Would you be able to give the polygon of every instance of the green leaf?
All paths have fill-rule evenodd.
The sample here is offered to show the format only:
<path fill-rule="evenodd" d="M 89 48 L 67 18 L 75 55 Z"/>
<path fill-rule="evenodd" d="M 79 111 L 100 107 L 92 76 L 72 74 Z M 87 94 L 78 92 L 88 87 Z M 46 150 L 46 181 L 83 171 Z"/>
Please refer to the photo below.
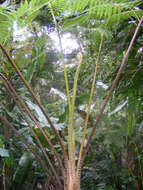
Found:
<path fill-rule="evenodd" d="M 9 167 L 10 167 L 14 164 L 14 160 L 12 156 L 10 155 L 9 157 L 5 157 L 4 160 L 5 164 Z"/>
<path fill-rule="evenodd" d="M 113 190 L 112 186 L 105 186 L 104 190 Z"/>
<path fill-rule="evenodd" d="M 36 128 L 34 128 L 34 131 L 39 139 L 43 147 L 48 147 L 48 143 L 44 136 L 40 130 Z M 43 129 L 45 134 L 46 134 L 48 138 L 52 138 L 51 137 L 49 134 L 46 130 L 47 127 L 43 127 L 42 129 Z M 36 140 L 35 143 L 37 143 Z"/>
<path fill-rule="evenodd" d="M 76 100 L 76 104 L 75 102 L 76 106 L 77 106 L 84 103 L 89 101 L 90 95 L 86 93 L 83 93 L 85 94 L 81 94 L 80 96 L 77 96 Z"/>
<path fill-rule="evenodd" d="M 69 107 L 67 105 L 65 108 L 65 112 L 61 115 L 60 115 L 58 123 L 62 123 L 65 122 L 69 114 Z"/>
<path fill-rule="evenodd" d="M 30 83 L 34 73 L 36 69 L 36 65 L 35 62 L 31 62 L 33 63 L 30 63 L 28 68 L 27 73 L 25 77 L 25 79 L 28 80 L 26 81 Z"/>
<path fill-rule="evenodd" d="M 3 146 L 3 142 L 0 136 L 0 145 L 1 149 Z"/>
<path fill-rule="evenodd" d="M 25 152 L 22 156 L 19 161 L 19 166 L 17 168 L 15 173 L 13 177 L 13 185 L 15 189 L 15 190 L 19 190 L 21 188 L 25 181 L 28 175 L 30 167 L 32 164 L 34 157 L 32 153 L 30 152 Z"/>
<path fill-rule="evenodd" d="M 77 17 L 70 19 L 68 19 L 63 23 L 62 28 L 64 29 L 75 26 L 75 25 L 80 24 L 84 24 L 82 23 L 86 24 L 85 23 L 88 19 L 88 14 L 86 13 L 83 14 Z"/>
<path fill-rule="evenodd" d="M 19 164 L 20 166 L 25 167 L 29 165 L 30 162 L 31 164 L 31 160 L 32 161 L 34 157 L 32 153 L 28 152 L 25 152 L 21 158 L 20 157 Z"/>

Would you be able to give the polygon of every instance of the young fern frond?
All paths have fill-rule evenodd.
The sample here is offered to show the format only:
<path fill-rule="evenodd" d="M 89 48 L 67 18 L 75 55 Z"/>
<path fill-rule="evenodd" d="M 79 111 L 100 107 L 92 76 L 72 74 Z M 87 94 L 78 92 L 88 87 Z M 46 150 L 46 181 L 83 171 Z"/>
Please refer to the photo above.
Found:
<path fill-rule="evenodd" d="M 78 61 L 78 65 L 75 75 L 74 79 L 73 94 L 72 99 L 71 110 L 71 114 L 69 120 L 69 135 L 68 133 L 69 138 L 68 142 L 69 146 L 69 157 L 72 163 L 73 167 L 74 170 L 75 168 L 75 136 L 74 121 L 75 105 L 76 96 L 77 90 L 77 84 L 79 76 L 81 66 L 82 62 L 82 54 L 80 53 L 78 53 L 77 57 Z"/>
<path fill-rule="evenodd" d="M 59 31 L 59 27 L 55 17 L 53 9 L 51 4 L 49 4 L 49 7 L 54 21 L 58 36 L 59 40 L 60 49 L 62 62 L 63 64 L 64 76 L 66 89 L 67 97 L 68 105 L 69 109 L 69 113 L 71 116 L 71 103 L 70 92 L 69 88 L 68 75 L 66 65 L 65 63 L 63 51 L 61 37 Z M 68 146 L 69 146 L 69 150 L 72 146 L 73 148 L 73 145 L 72 140 L 71 142 L 69 137 L 69 142 L 70 142 Z M 68 167 L 68 162 L 67 164 L 68 156 L 66 156 L 65 159 L 65 166 Z"/>
<path fill-rule="evenodd" d="M 95 70 L 92 84 L 91 88 L 90 97 L 88 105 L 88 109 L 84 123 L 84 125 L 82 139 L 80 147 L 79 155 L 78 160 L 77 169 L 77 173 L 80 168 L 80 164 L 82 157 L 83 148 L 85 143 L 85 139 L 87 134 L 87 129 L 89 118 L 91 107 L 92 102 L 94 93 L 96 79 L 97 77 L 98 66 L 100 62 L 100 58 L 103 44 L 104 37 L 102 36 L 101 35 L 101 40 L 100 42 L 98 54 L 97 59 Z"/>

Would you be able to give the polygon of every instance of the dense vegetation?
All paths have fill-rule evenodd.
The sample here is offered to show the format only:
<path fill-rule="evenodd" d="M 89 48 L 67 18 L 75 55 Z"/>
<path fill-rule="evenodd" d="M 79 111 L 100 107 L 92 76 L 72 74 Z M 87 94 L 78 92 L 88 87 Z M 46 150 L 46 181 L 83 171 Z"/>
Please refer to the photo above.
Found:
<path fill-rule="evenodd" d="M 143 2 L 138 0 L 54 0 L 2 0 L 0 4 L 0 116 L 0 189 L 5 190 L 74 190 L 143 190 L 143 143 L 142 139 L 143 135 L 143 60 Z"/>

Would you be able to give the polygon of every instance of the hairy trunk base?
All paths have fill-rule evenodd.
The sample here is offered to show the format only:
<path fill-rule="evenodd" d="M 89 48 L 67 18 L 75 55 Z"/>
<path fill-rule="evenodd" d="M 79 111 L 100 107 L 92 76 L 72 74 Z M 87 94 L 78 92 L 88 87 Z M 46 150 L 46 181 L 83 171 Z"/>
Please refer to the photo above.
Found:
<path fill-rule="evenodd" d="M 66 183 L 64 190 L 80 190 L 80 179 L 76 174 L 74 177 L 71 175 L 69 175 L 67 180 Z"/>

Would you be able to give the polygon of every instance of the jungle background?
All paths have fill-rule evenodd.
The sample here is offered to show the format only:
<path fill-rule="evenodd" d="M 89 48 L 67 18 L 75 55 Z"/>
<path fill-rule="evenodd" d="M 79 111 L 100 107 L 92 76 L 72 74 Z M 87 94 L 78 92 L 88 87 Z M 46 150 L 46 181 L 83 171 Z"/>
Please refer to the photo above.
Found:
<path fill-rule="evenodd" d="M 63 58 L 65 63 L 68 75 L 70 93 L 72 93 L 75 73 L 78 66 L 78 60 L 77 55 L 82 53 L 82 63 L 79 76 L 75 106 L 75 115 L 74 119 L 75 127 L 76 152 L 79 152 L 81 140 L 83 132 L 83 124 L 87 113 L 87 109 L 99 48 L 100 41 L 102 35 L 104 38 L 100 59 L 88 124 L 87 135 L 88 136 L 97 118 L 100 109 L 109 91 L 139 21 L 143 14 L 143 1 L 132 0 L 78 1 L 75 0 L 71 7 L 66 4 L 68 1 L 56 0 L 58 1 L 36 0 L 23 1 L 11 0 L 4 0 L 0 2 L 0 41 L 7 50 L 21 72 L 34 91 L 40 102 L 43 105 L 63 140 L 65 146 L 67 146 L 68 133 L 67 131 L 69 114 L 63 68 Z M 100 190 L 143 190 L 143 70 L 143 24 L 142 24 L 129 55 L 126 65 L 122 72 L 119 80 L 109 102 L 105 109 L 103 116 L 95 132 L 88 152 L 83 165 L 81 177 L 81 189 Z M 44 171 L 31 152 L 26 147 L 15 132 L 0 119 L 0 190 L 50 190 L 55 189 L 53 180 Z M 0 55 L 0 73 L 11 83 L 21 99 L 25 102 L 50 139 L 59 155 L 63 159 L 60 146 L 48 122 L 13 68 L 1 50 Z M 45 158 L 27 123 L 23 117 L 9 91 L 6 89 L 2 80 L 0 80 L 0 112 L 16 129 L 18 133 L 22 135 L 31 146 L 33 150 L 37 152 L 46 164 Z M 31 119 L 27 115 L 27 119 L 31 124 L 34 130 L 57 172 L 61 176 L 57 160 L 54 155 L 43 135 Z M 58 32 L 60 33 L 63 52 L 61 54 Z M 49 6 L 49 1 L 52 6 L 52 12 Z M 98 6 L 93 6 L 96 1 Z"/>

